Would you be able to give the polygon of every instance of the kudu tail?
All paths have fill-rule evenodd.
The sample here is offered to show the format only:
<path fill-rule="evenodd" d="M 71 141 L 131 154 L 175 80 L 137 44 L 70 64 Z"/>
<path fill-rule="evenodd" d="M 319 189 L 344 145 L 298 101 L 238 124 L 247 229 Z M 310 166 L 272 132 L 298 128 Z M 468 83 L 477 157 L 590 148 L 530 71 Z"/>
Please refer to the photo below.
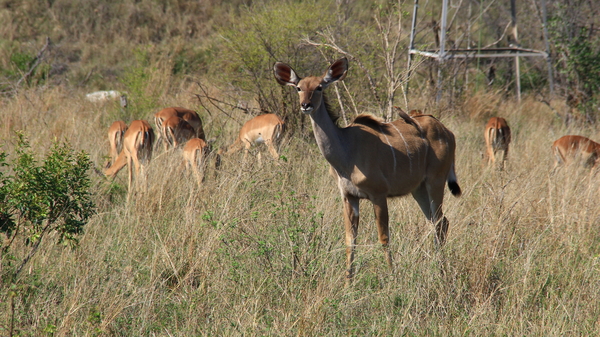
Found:
<path fill-rule="evenodd" d="M 453 163 L 447 178 L 448 187 L 451 192 L 454 196 L 458 197 L 462 195 L 462 191 L 458 183 L 455 171 L 454 163 Z"/>

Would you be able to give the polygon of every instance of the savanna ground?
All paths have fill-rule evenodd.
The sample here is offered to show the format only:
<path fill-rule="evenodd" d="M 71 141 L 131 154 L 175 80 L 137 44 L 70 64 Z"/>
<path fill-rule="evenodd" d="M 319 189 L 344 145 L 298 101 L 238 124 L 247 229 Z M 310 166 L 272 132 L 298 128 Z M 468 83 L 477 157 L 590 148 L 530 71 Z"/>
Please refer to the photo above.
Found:
<path fill-rule="evenodd" d="M 144 21 L 161 15 L 125 3 L 135 9 L 142 28 L 128 31 L 141 41 L 169 30 L 179 51 L 171 53 L 165 40 L 130 52 L 120 50 L 125 42 L 116 37 L 109 52 L 121 51 L 125 60 L 103 68 L 100 64 L 113 62 L 80 31 L 80 44 L 59 44 L 56 60 L 77 50 L 69 72 L 57 81 L 50 76 L 52 66 L 25 86 L 14 85 L 24 72 L 16 72 L 0 104 L 2 151 L 14 156 L 15 131 L 22 130 L 41 159 L 55 139 L 87 152 L 96 169 L 102 170 L 108 153 L 107 128 L 113 120 L 148 119 L 163 106 L 184 106 L 199 111 L 208 138 L 216 137 L 215 148 L 233 143 L 239 126 L 250 117 L 237 107 L 244 91 L 252 108 L 282 106 L 292 127 L 281 145 L 281 160 L 274 161 L 264 152 L 261 166 L 252 157 L 242 164 L 242 153 L 225 156 L 219 170 L 210 168 L 201 187 L 181 167 L 181 154 L 157 150 L 148 168 L 147 190 L 137 190 L 127 199 L 127 173 L 124 169 L 113 182 L 90 170 L 96 213 L 87 224 L 76 249 L 55 244 L 56 233 L 47 237 L 16 281 L 7 277 L 30 249 L 26 240 L 17 239 L 2 259 L 0 301 L 0 334 L 7 335 L 12 322 L 14 335 L 160 335 L 164 336 L 215 335 L 594 335 L 600 333 L 600 174 L 573 165 L 554 171 L 550 144 L 564 134 L 579 134 L 600 141 L 597 125 L 580 121 L 566 124 L 560 113 L 569 110 L 563 97 L 539 98 L 544 89 L 527 91 L 519 103 L 507 88 L 468 87 L 463 94 L 436 105 L 425 84 L 415 85 L 408 96 L 410 105 L 438 116 L 457 138 L 456 169 L 464 196 L 455 199 L 447 192 L 443 211 L 451 223 L 447 243 L 440 251 L 434 246 L 434 231 L 411 197 L 390 199 L 391 248 L 395 266 L 389 270 L 377 238 L 371 204 L 362 202 L 356 277 L 351 287 L 344 287 L 345 249 L 340 195 L 312 136 L 308 122 L 299 116 L 293 89 L 279 87 L 270 73 L 273 59 L 263 62 L 264 76 L 244 78 L 253 68 L 252 50 L 235 49 L 249 57 L 243 72 L 234 66 L 231 56 L 215 56 L 220 49 L 190 50 L 167 22 L 158 34 L 143 25 Z M 494 115 L 506 117 L 514 135 L 505 171 L 493 170 L 483 164 L 485 120 Z M 337 54 L 325 50 L 326 60 L 315 48 L 289 44 L 303 55 L 274 53 L 290 64 L 301 63 L 302 75 L 321 73 Z M 88 91 L 114 88 L 127 91 L 132 101 L 125 110 L 115 102 L 96 104 L 84 100 Z M 226 35 L 226 31 L 191 24 L 191 19 L 182 14 L 175 20 L 208 35 L 212 29 Z M 362 74 L 356 65 L 345 82 L 357 92 Z M 362 111 L 379 114 L 376 104 L 354 95 Z M 239 88 L 252 81 L 260 85 L 258 98 Z M 209 17 L 225 16 L 216 5 L 204 13 Z M 206 69 L 205 75 L 179 69 L 188 66 Z M 258 16 L 280 12 L 248 8 Z M 327 91 L 332 102 L 337 95 L 332 87 Z M 219 71 L 209 69 L 212 63 L 222 66 Z M 205 95 L 218 99 L 209 104 Z M 348 107 L 351 100 L 342 92 Z"/>

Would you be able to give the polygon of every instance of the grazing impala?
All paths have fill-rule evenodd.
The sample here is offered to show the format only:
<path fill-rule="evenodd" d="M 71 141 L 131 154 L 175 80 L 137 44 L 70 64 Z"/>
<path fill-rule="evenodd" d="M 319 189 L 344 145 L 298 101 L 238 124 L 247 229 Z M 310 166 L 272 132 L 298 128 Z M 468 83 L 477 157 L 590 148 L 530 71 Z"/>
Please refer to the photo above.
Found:
<path fill-rule="evenodd" d="M 195 132 L 195 137 L 205 140 L 205 134 L 204 134 L 202 122 L 198 115 L 195 111 L 188 109 L 180 107 L 170 107 L 161 110 L 154 114 L 155 124 L 158 129 L 157 144 L 165 135 L 163 125 L 164 122 L 171 117 L 174 116 L 181 118 L 187 122 L 194 128 Z M 165 149 L 167 149 L 169 145 L 165 144 Z"/>
<path fill-rule="evenodd" d="M 227 151 L 228 154 L 238 151 L 244 146 L 245 148 L 244 159 L 245 159 L 252 145 L 265 143 L 274 159 L 278 159 L 279 155 L 276 148 L 285 129 L 285 123 L 280 117 L 274 114 L 264 114 L 253 118 L 245 123 L 240 130 L 237 140 L 231 145 Z"/>
<path fill-rule="evenodd" d="M 600 166 L 600 144 L 595 142 L 588 138 L 576 135 L 568 135 L 560 138 L 553 143 L 552 147 L 555 158 L 555 170 L 559 164 L 567 164 L 577 160 L 583 162 L 586 167 L 596 167 Z"/>
<path fill-rule="evenodd" d="M 197 138 L 192 138 L 184 145 L 183 152 L 184 162 L 186 169 L 191 170 L 196 179 L 199 186 L 202 183 L 203 177 L 202 171 L 204 171 L 206 158 L 208 157 L 209 148 L 208 144 L 203 139 Z"/>
<path fill-rule="evenodd" d="M 455 140 L 453 133 L 431 115 L 409 117 L 405 112 L 399 115 L 403 118 L 390 123 L 385 123 L 369 115 L 358 115 L 349 127 L 341 128 L 335 124 L 337 118 L 328 107 L 323 92 L 330 84 L 345 79 L 349 64 L 345 57 L 331 64 L 322 76 L 299 77 L 289 65 L 279 62 L 274 64 L 274 75 L 279 84 L 295 87 L 299 93 L 301 112 L 310 115 L 314 133 L 319 149 L 331 166 L 330 171 L 336 179 L 343 200 L 347 265 L 346 277 L 349 283 L 353 275 L 353 263 L 359 220 L 359 199 L 369 199 L 374 206 L 379 241 L 384 247 L 388 264 L 392 266 L 391 255 L 388 248 L 389 241 L 388 212 L 387 198 L 412 194 L 425 215 L 436 226 L 436 241 L 440 246 L 445 242 L 449 221 L 443 216 L 442 207 L 445 182 L 454 196 L 459 196 L 461 192 L 454 170 Z"/>
<path fill-rule="evenodd" d="M 143 120 L 134 120 L 124 134 L 123 143 L 123 149 L 113 164 L 108 168 L 104 172 L 106 176 L 113 177 L 126 165 L 128 166 L 128 187 L 131 192 L 133 171 L 132 165 L 135 165 L 136 180 L 140 177 L 144 177 L 144 167 L 152 157 L 152 149 L 154 138 L 154 133 L 152 128 L 148 122 Z"/>
<path fill-rule="evenodd" d="M 175 148 L 180 144 L 184 143 L 196 136 L 196 132 L 192 126 L 182 118 L 176 116 L 172 116 L 163 122 L 162 126 L 162 130 L 166 145 Z"/>
<path fill-rule="evenodd" d="M 116 121 L 111 124 L 108 131 L 108 135 L 110 148 L 110 161 L 107 163 L 106 168 L 110 167 L 116 160 L 117 156 L 122 150 L 123 140 L 124 134 L 128 128 L 126 124 L 122 121 Z"/>
<path fill-rule="evenodd" d="M 508 156 L 509 145 L 511 141 L 511 131 L 505 119 L 501 117 L 491 117 L 485 128 L 485 134 L 484 134 L 486 146 L 486 153 L 488 160 L 488 165 L 496 163 L 496 154 L 501 151 L 502 153 L 502 160 L 500 163 L 500 169 L 503 169 L 505 160 L 507 160 Z"/>

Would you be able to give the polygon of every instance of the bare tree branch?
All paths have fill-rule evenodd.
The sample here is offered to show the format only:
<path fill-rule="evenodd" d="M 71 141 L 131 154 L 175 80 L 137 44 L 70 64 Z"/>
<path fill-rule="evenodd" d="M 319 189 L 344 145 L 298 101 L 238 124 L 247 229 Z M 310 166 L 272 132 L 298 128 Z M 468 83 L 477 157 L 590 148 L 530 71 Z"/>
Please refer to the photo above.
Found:
<path fill-rule="evenodd" d="M 23 75 L 16 85 L 18 87 L 22 82 L 27 80 L 32 74 L 37 67 L 42 61 L 44 57 L 44 54 L 50 46 L 51 44 L 49 37 L 46 37 L 46 41 L 44 46 L 43 47 L 38 53 L 36 57 L 33 65 L 32 65 L 27 73 Z"/>
<path fill-rule="evenodd" d="M 375 83 L 367 68 L 360 61 L 360 60 L 348 52 L 344 50 L 336 44 L 332 34 L 326 34 L 322 32 L 317 33 L 323 37 L 331 43 L 321 43 L 313 41 L 308 38 L 302 39 L 306 44 L 317 47 L 327 47 L 331 48 L 344 55 L 356 63 L 364 72 L 367 78 L 369 83 L 370 89 L 372 93 L 379 105 L 381 111 L 381 101 L 377 92 Z"/>

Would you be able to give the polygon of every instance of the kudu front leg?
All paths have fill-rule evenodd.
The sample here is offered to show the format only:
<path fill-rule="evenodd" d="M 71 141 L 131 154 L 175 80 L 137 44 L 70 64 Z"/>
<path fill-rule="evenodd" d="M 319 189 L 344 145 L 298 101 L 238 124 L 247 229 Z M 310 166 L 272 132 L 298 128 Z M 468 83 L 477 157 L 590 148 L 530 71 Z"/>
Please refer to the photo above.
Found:
<path fill-rule="evenodd" d="M 344 196 L 344 214 L 345 232 L 346 254 L 347 258 L 346 265 L 347 263 L 346 278 L 346 286 L 351 283 L 354 273 L 354 257 L 356 242 L 359 220 L 359 199 L 353 196 Z"/>

